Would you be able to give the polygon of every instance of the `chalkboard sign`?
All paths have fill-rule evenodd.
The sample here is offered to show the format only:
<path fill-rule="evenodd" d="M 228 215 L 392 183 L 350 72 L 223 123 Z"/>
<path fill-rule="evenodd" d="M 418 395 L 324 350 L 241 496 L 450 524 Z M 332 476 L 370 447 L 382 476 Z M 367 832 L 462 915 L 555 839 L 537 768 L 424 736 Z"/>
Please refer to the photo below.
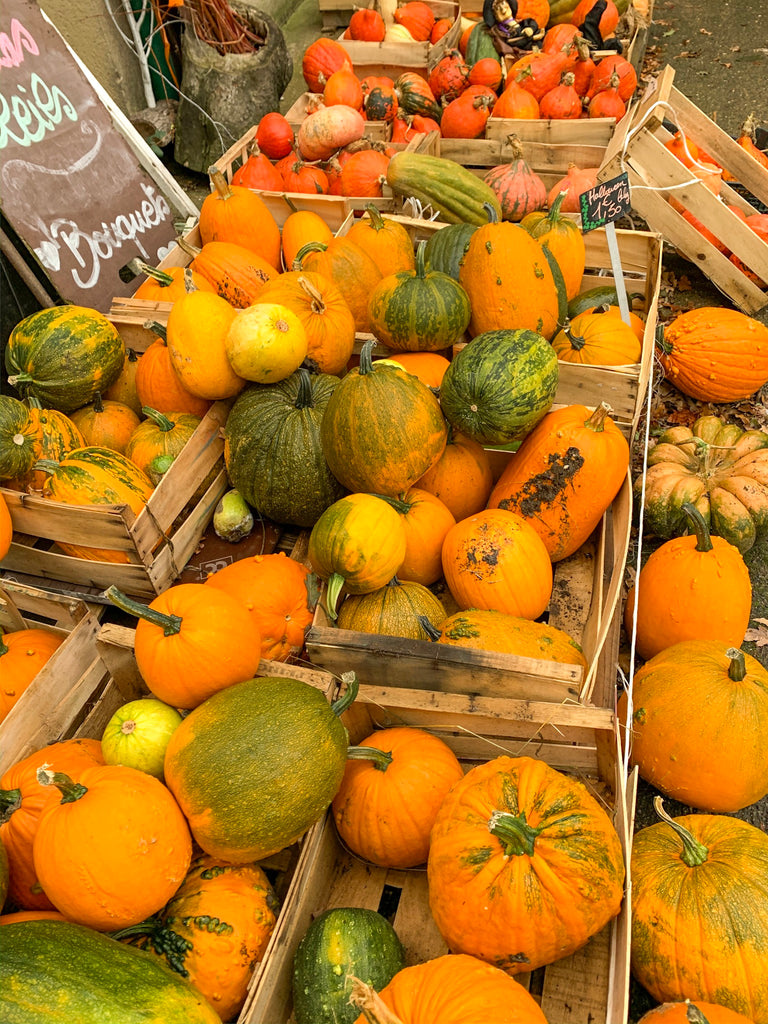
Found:
<path fill-rule="evenodd" d="M 631 210 L 631 200 L 628 176 L 626 172 L 604 182 L 601 182 L 580 195 L 582 230 L 587 232 L 617 220 Z"/>
<path fill-rule="evenodd" d="M 0 23 L 0 203 L 4 214 L 43 268 L 63 299 L 107 312 L 114 295 L 130 295 L 137 285 L 120 280 L 119 271 L 134 256 L 156 265 L 175 238 L 174 211 L 156 182 L 143 168 L 72 52 L 33 0 L 4 0 Z"/>

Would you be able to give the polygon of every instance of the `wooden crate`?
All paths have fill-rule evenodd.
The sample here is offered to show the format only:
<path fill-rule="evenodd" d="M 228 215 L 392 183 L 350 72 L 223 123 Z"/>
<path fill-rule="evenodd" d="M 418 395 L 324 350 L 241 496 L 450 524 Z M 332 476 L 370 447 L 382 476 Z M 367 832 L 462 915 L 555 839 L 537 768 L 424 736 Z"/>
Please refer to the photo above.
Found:
<path fill-rule="evenodd" d="M 410 41 L 384 41 L 380 43 L 346 39 L 342 32 L 337 39 L 349 54 L 355 70 L 361 76 L 386 74 L 393 78 L 405 71 L 431 69 L 448 50 L 457 48 L 462 31 L 460 11 L 460 4 L 454 0 L 426 0 L 436 19 L 449 18 L 452 22 L 451 28 L 437 43 Z M 347 25 L 355 7 L 374 8 L 380 12 L 387 26 L 394 25 L 394 11 L 398 4 L 395 0 L 371 0 L 355 5 L 348 0 L 319 0 L 319 6 L 324 15 L 333 9 L 335 18 L 341 18 L 340 24 Z M 325 8 L 326 3 L 336 5 L 331 8 Z"/>
<path fill-rule="evenodd" d="M 286 113 L 285 117 L 296 134 L 307 114 L 308 107 L 311 100 L 318 95 L 310 92 L 305 92 L 299 96 Z M 388 142 L 391 136 L 391 127 L 390 122 L 366 120 L 364 137 L 370 140 Z"/>
<path fill-rule="evenodd" d="M 64 640 L 0 725 L 0 774 L 23 757 L 52 742 L 73 735 L 87 717 L 91 706 L 103 699 L 108 687 L 108 674 L 98 654 L 96 639 L 99 629 L 99 609 L 75 598 L 54 594 L 3 578 L 0 582 L 0 626 L 5 631 L 45 627 L 65 636 Z M 110 715 L 122 701 L 107 700 Z"/>
<path fill-rule="evenodd" d="M 230 406 L 225 402 L 214 403 L 141 512 L 136 517 L 127 506 L 102 505 L 77 506 L 46 500 L 40 496 L 0 488 L 10 511 L 15 536 L 8 555 L 0 562 L 1 569 L 18 571 L 42 579 L 66 580 L 89 587 L 105 588 L 114 584 L 128 594 L 150 598 L 166 589 L 175 580 L 194 551 L 228 483 L 224 466 L 222 429 Z M 59 541 L 117 551 L 128 557 L 125 564 L 103 561 L 92 561 L 64 554 L 46 543 Z M 206 483 L 206 489 L 200 498 L 194 495 Z"/>
<path fill-rule="evenodd" d="M 468 767 L 502 754 L 540 757 L 556 768 L 576 774 L 612 813 L 628 866 L 636 777 L 628 785 L 621 768 L 614 710 L 550 705 L 495 697 L 477 698 L 428 691 L 364 685 L 346 720 L 352 742 L 359 742 L 375 729 L 404 724 L 426 729 L 442 737 Z M 405 948 L 407 965 L 420 962 L 448 952 L 429 912 L 426 871 L 418 870 L 398 871 L 372 867 L 342 849 L 329 816 L 308 836 L 280 922 L 254 975 L 240 1024 L 283 1024 L 292 1020 L 291 979 L 295 949 L 313 918 L 326 909 L 338 906 L 359 906 L 374 910 L 397 907 L 391 920 Z M 627 1020 L 629 980 L 629 910 L 626 898 L 619 916 L 573 956 L 515 979 L 529 987 L 551 1024 L 618 1024 Z M 615 695 L 615 659 L 618 648 L 619 622 L 616 614 L 601 668 L 602 684 Z"/>
<path fill-rule="evenodd" d="M 549 623 L 568 632 L 582 647 L 587 663 L 587 671 L 578 666 L 414 640 L 339 629 L 329 619 L 322 602 L 318 603 L 312 625 L 306 636 L 306 651 L 313 664 L 334 672 L 355 671 L 362 683 L 381 686 L 404 686 L 422 690 L 559 703 L 594 703 L 598 666 L 612 619 L 619 605 L 631 525 L 632 488 L 628 477 L 614 502 L 590 540 L 573 555 L 554 565 L 554 585 L 548 611 Z"/>
<path fill-rule="evenodd" d="M 659 232 L 693 263 L 744 313 L 768 315 L 768 296 L 669 204 L 668 199 L 672 196 L 718 238 L 759 277 L 768 282 L 768 245 L 724 205 L 734 205 L 748 214 L 758 212 L 744 197 L 744 192 L 763 204 L 768 204 L 768 172 L 674 86 L 674 69 L 668 66 L 653 83 L 630 118 L 624 118 L 606 152 L 599 178 L 604 181 L 626 170 L 629 178 L 633 208 L 644 218 L 652 229 Z M 723 183 L 719 199 L 665 148 L 664 143 L 672 136 L 661 123 L 665 118 L 671 120 L 697 145 L 704 149 L 740 182 L 740 192 Z"/>
<path fill-rule="evenodd" d="M 618 367 L 598 366 L 585 366 L 563 362 L 559 363 L 559 383 L 554 408 L 577 403 L 593 407 L 604 401 L 610 405 L 613 418 L 628 439 L 637 427 L 645 398 L 654 355 L 658 305 L 661 283 L 662 237 L 654 232 L 616 230 L 617 238 L 627 292 L 642 295 L 633 309 L 645 317 L 641 363 Z M 614 283 L 605 229 L 601 228 L 585 235 L 586 267 L 581 290 Z M 392 216 L 407 228 L 415 244 L 447 226 L 443 223 L 396 214 Z M 344 235 L 355 220 L 350 216 L 337 232 Z M 356 343 L 357 352 L 365 340 L 373 336 L 359 334 Z M 386 357 L 389 353 L 383 346 L 376 348 L 375 357 Z"/>

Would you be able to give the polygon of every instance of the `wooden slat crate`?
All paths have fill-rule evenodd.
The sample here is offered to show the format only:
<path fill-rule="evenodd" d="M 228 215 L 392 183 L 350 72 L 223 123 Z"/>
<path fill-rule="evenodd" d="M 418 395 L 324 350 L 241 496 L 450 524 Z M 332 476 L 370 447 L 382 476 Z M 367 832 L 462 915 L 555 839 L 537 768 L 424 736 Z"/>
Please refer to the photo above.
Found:
<path fill-rule="evenodd" d="M 674 198 L 718 238 L 762 280 L 768 282 L 768 245 L 724 205 L 734 205 L 748 214 L 759 211 L 744 198 L 744 191 L 763 204 L 768 204 L 768 172 L 674 86 L 674 69 L 667 66 L 636 108 L 631 119 L 624 118 L 606 152 L 599 177 L 604 181 L 626 170 L 629 177 L 633 207 L 647 222 L 652 229 L 659 232 L 702 271 L 745 314 L 768 314 L 768 295 L 713 245 L 667 201 Z M 742 191 L 737 191 L 724 183 L 718 199 L 700 180 L 692 180 L 693 174 L 665 148 L 664 143 L 672 136 L 661 123 L 665 119 L 672 121 L 698 146 L 705 150 L 738 180 Z"/>
<path fill-rule="evenodd" d="M 125 506 L 102 505 L 76 506 L 47 500 L 39 496 L 0 488 L 10 511 L 15 539 L 0 566 L 3 570 L 18 571 L 35 577 L 69 581 L 89 587 L 106 588 L 113 583 L 128 594 L 152 597 L 166 589 L 176 578 L 195 549 L 228 483 L 223 461 L 223 440 L 221 434 L 229 408 L 227 402 L 214 403 L 137 517 Z M 92 561 L 62 553 L 44 543 L 58 541 L 120 552 L 128 562 Z M 205 485 L 205 491 L 199 497 L 195 495 Z"/>
<path fill-rule="evenodd" d="M 0 725 L 0 774 L 23 757 L 55 740 L 71 736 L 87 716 L 89 707 L 103 698 L 108 686 L 108 674 L 98 654 L 96 639 L 99 628 L 98 610 L 79 599 L 50 593 L 5 579 L 0 582 L 0 626 L 5 631 L 46 627 L 65 636 L 64 640 Z M 109 703 L 111 714 L 122 701 Z"/>
<path fill-rule="evenodd" d="M 559 384 L 554 407 L 579 403 L 592 407 L 604 401 L 611 405 L 612 417 L 628 438 L 637 427 L 644 402 L 654 355 L 658 305 L 661 283 L 662 237 L 656 233 L 618 229 L 616 233 L 627 292 L 643 295 L 633 309 L 645 318 L 641 363 L 617 367 L 585 366 L 563 362 L 559 364 Z M 585 235 L 586 267 L 581 290 L 614 284 L 605 230 L 601 228 Z M 445 227 L 444 223 L 398 215 L 393 216 L 405 226 L 416 243 Z M 344 234 L 355 221 L 350 216 L 337 233 Z M 362 342 L 371 335 L 358 335 L 357 350 Z M 389 353 L 382 347 L 380 351 L 382 358 Z"/>
<path fill-rule="evenodd" d="M 410 41 L 384 41 L 379 43 L 345 39 L 341 33 L 337 39 L 349 54 L 355 70 L 360 76 L 388 74 L 393 78 L 402 71 L 430 69 L 450 49 L 457 48 L 461 34 L 460 4 L 455 0 L 426 0 L 436 19 L 449 18 L 452 22 L 451 28 L 437 43 Z M 326 15 L 334 19 L 334 24 L 346 26 L 354 10 L 359 7 L 374 8 L 381 13 L 386 26 L 395 25 L 393 13 L 398 4 L 395 0 L 369 0 L 356 5 L 347 0 L 318 0 L 320 9 L 325 19 Z M 390 71 L 397 71 L 393 77 Z"/>
<path fill-rule="evenodd" d="M 573 708 L 497 698 L 470 698 L 450 694 L 364 685 L 346 720 L 352 742 L 359 742 L 375 729 L 404 724 L 426 729 L 446 740 L 467 767 L 502 754 L 540 757 L 555 767 L 575 773 L 611 813 L 621 839 L 627 865 L 634 810 L 635 777 L 628 785 L 622 774 L 614 710 Z M 376 868 L 357 859 L 341 847 L 330 816 L 313 829 L 306 842 L 282 916 L 260 967 L 256 970 L 239 1024 L 284 1024 L 292 1020 L 291 978 L 294 953 L 312 919 L 324 910 L 335 906 L 359 906 L 378 911 L 386 896 L 388 912 L 396 905 L 392 922 L 405 947 L 407 964 L 421 962 L 448 952 L 429 912 L 427 879 L 425 870 L 398 871 Z M 529 987 L 551 1024 L 617 1024 L 627 1020 L 629 979 L 629 912 L 626 898 L 619 916 L 573 956 L 515 979 Z M 615 660 L 620 626 L 616 615 L 601 666 L 602 685 L 615 693 Z"/>
<path fill-rule="evenodd" d="M 588 665 L 586 672 L 582 667 L 454 646 L 340 629 L 330 621 L 320 601 L 306 639 L 306 651 L 313 664 L 334 672 L 355 671 L 362 683 L 387 687 L 404 686 L 414 689 L 544 702 L 583 704 L 598 703 L 605 695 L 595 694 L 599 662 L 614 614 L 619 605 L 631 525 L 632 490 L 628 477 L 614 502 L 590 540 L 572 556 L 554 565 L 554 585 L 548 611 L 549 623 L 567 632 L 581 645 Z"/>

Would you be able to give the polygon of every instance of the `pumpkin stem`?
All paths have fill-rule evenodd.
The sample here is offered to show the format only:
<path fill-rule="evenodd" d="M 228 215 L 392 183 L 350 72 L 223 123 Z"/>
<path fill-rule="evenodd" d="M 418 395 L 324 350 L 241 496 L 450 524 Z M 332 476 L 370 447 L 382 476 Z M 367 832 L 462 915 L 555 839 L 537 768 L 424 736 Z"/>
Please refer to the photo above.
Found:
<path fill-rule="evenodd" d="M 338 573 L 332 573 L 327 581 L 326 594 L 326 609 L 331 619 L 335 621 L 337 618 L 336 606 L 340 593 L 345 581 L 343 576 Z"/>
<path fill-rule="evenodd" d="M 36 462 L 32 468 L 36 471 L 40 471 L 50 475 L 55 473 L 60 464 L 59 461 L 42 459 Z"/>
<path fill-rule="evenodd" d="M 195 258 L 201 254 L 202 249 L 192 244 L 182 237 L 176 238 L 176 243 L 185 253 L 193 258 Z"/>
<path fill-rule="evenodd" d="M 726 655 L 730 660 L 728 672 L 729 679 L 740 682 L 746 677 L 746 666 L 744 653 L 739 649 L 731 647 L 727 649 Z"/>
<path fill-rule="evenodd" d="M 331 710 L 339 717 L 352 705 L 358 694 L 359 688 L 359 684 L 354 672 L 344 672 L 341 677 L 341 681 L 346 687 L 345 693 L 331 704 Z"/>
<path fill-rule="evenodd" d="M 21 807 L 22 801 L 22 794 L 20 789 L 0 790 L 0 825 L 4 824 L 9 820 L 13 813 Z"/>
<path fill-rule="evenodd" d="M 26 372 L 21 372 L 21 373 L 14 375 L 8 377 L 8 382 L 11 386 L 15 387 L 19 384 L 29 383 L 34 381 L 34 377 L 30 374 Z"/>
<path fill-rule="evenodd" d="M 415 270 L 416 278 L 422 280 L 424 280 L 426 276 L 425 259 L 426 240 L 422 239 L 418 244 L 416 252 Z"/>
<path fill-rule="evenodd" d="M 74 782 L 69 776 L 63 773 L 52 771 L 45 765 L 37 769 L 36 776 L 38 783 L 44 786 L 55 785 L 62 794 L 62 804 L 75 802 L 83 797 L 88 791 L 86 787 L 79 783 Z"/>
<path fill-rule="evenodd" d="M 298 370 L 299 375 L 298 390 L 297 396 L 293 406 L 297 409 L 313 408 L 315 403 L 313 397 L 310 371 L 305 367 L 301 366 Z"/>
<path fill-rule="evenodd" d="M 686 1019 L 689 1024 L 709 1024 L 708 1020 L 699 1008 L 695 1004 L 685 1001 L 687 1002 L 686 1013 Z"/>
<path fill-rule="evenodd" d="M 700 512 L 691 502 L 686 502 L 681 505 L 681 511 L 688 517 L 695 532 L 697 542 L 695 550 L 701 552 L 707 552 L 713 549 L 710 532 L 707 524 Z"/>
<path fill-rule="evenodd" d="M 180 616 L 162 613 L 128 597 L 112 585 L 106 590 L 105 595 L 113 604 L 125 612 L 157 626 L 163 630 L 164 636 L 168 637 L 179 633 L 184 619 Z"/>
<path fill-rule="evenodd" d="M 233 193 L 222 171 L 218 169 L 215 165 L 211 165 L 208 169 L 209 176 L 219 199 L 226 200 L 232 197 Z"/>
<path fill-rule="evenodd" d="M 487 202 L 483 202 L 482 207 L 488 219 L 488 223 L 499 223 L 499 216 L 494 206 Z"/>
<path fill-rule="evenodd" d="M 296 271 L 301 270 L 301 265 L 305 257 L 312 252 L 324 252 L 329 247 L 326 243 L 319 241 L 308 241 L 298 250 L 292 264 L 292 270 Z"/>
<path fill-rule="evenodd" d="M 582 349 L 586 343 L 585 337 L 573 333 L 571 320 L 562 327 L 563 331 L 574 350 L 578 351 Z"/>
<path fill-rule="evenodd" d="M 372 352 L 374 347 L 377 343 L 375 338 L 367 340 L 363 345 L 359 358 L 359 366 L 358 371 L 361 376 L 371 373 L 373 368 Z"/>
<path fill-rule="evenodd" d="M 167 331 L 165 326 L 154 320 L 148 319 L 143 324 L 144 329 L 149 330 L 167 344 Z"/>
<path fill-rule="evenodd" d="M 189 294 L 198 291 L 197 285 L 195 283 L 191 266 L 184 269 L 183 277 L 185 290 L 185 294 Z"/>
<path fill-rule="evenodd" d="M 510 163 L 514 160 L 523 160 L 524 158 L 523 148 L 519 136 L 513 133 L 507 136 L 507 138 L 511 151 L 511 157 L 509 161 Z"/>
<path fill-rule="evenodd" d="M 386 228 L 385 221 L 378 208 L 373 204 L 366 204 L 365 209 L 369 216 L 371 223 L 371 227 L 377 232 Z"/>
<path fill-rule="evenodd" d="M 504 853 L 506 857 L 521 855 L 533 856 L 535 840 L 541 831 L 527 824 L 524 811 L 518 817 L 508 812 L 494 810 L 488 823 L 488 830 L 504 845 Z"/>
<path fill-rule="evenodd" d="M 567 190 L 561 190 L 547 213 L 546 220 L 549 225 L 553 225 L 562 219 L 560 212 L 562 204 L 568 193 Z"/>
<path fill-rule="evenodd" d="M 406 502 L 404 499 L 381 494 L 374 494 L 373 496 L 377 497 L 389 504 L 395 511 L 402 515 L 407 515 L 411 510 L 414 504 Z"/>
<path fill-rule="evenodd" d="M 127 266 L 136 274 L 142 274 L 155 281 L 162 287 L 167 287 L 173 284 L 174 279 L 169 273 L 158 268 L 154 268 L 137 258 L 130 260 Z"/>
<path fill-rule="evenodd" d="M 597 432 L 602 432 L 605 428 L 605 420 L 612 410 L 609 404 L 603 401 L 592 413 L 583 425 Z"/>
<path fill-rule="evenodd" d="M 353 759 L 368 760 L 372 762 L 375 769 L 380 771 L 385 772 L 393 760 L 391 752 L 385 751 L 375 747 L 357 746 L 347 748 L 347 759 Z"/>
<path fill-rule="evenodd" d="M 297 282 L 311 300 L 311 308 L 313 313 L 321 315 L 326 311 L 326 304 L 324 303 L 322 294 L 308 278 L 302 275 L 297 280 Z"/>
<path fill-rule="evenodd" d="M 103 413 L 104 409 L 101 394 L 100 392 L 96 392 L 95 397 L 94 395 L 93 409 L 95 413 Z"/>
<path fill-rule="evenodd" d="M 690 831 L 685 828 L 669 816 L 663 808 L 663 799 L 657 795 L 654 799 L 654 808 L 658 816 L 673 829 L 681 840 L 683 845 L 681 860 L 689 867 L 697 867 L 706 862 L 708 855 L 708 848 L 697 841 Z"/>
<path fill-rule="evenodd" d="M 26 397 L 25 401 L 30 409 L 42 409 L 42 405 L 39 399 L 35 395 L 31 395 Z M 127 349 L 128 353 L 134 352 L 133 351 L 132 349 Z M 134 359 L 136 358 L 135 353 L 134 354 Z"/>
<path fill-rule="evenodd" d="M 434 642 L 438 642 L 442 634 L 440 630 L 433 625 L 427 616 L 423 615 L 418 615 L 417 618 L 429 641 Z"/>
<path fill-rule="evenodd" d="M 664 355 L 669 355 L 673 352 L 674 346 L 666 340 L 664 330 L 664 325 L 660 323 L 656 326 L 655 339 L 655 347 L 659 349 Z"/>
<path fill-rule="evenodd" d="M 393 1013 L 371 986 L 351 975 L 347 977 L 351 984 L 350 1003 L 359 1009 L 362 1015 L 369 1024 L 402 1024 L 402 1020 Z"/>
<path fill-rule="evenodd" d="M 142 409 L 144 416 L 152 420 L 162 432 L 167 432 L 172 430 L 176 424 L 172 421 L 164 414 L 148 406 L 143 406 Z"/>

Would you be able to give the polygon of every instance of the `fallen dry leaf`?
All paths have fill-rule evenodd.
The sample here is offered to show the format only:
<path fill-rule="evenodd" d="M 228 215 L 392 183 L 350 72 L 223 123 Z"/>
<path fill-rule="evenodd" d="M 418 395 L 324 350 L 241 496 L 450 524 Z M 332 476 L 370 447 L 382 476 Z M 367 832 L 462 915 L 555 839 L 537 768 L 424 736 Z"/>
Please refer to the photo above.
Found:
<path fill-rule="evenodd" d="M 678 290 L 682 292 L 691 291 L 692 287 L 691 283 L 689 279 L 686 275 L 681 275 L 678 280 Z"/>
<path fill-rule="evenodd" d="M 745 641 L 755 642 L 758 647 L 762 647 L 768 645 L 768 619 L 760 618 L 756 618 L 751 621 L 762 624 L 755 629 L 752 628 L 748 629 L 745 635 Z"/>

